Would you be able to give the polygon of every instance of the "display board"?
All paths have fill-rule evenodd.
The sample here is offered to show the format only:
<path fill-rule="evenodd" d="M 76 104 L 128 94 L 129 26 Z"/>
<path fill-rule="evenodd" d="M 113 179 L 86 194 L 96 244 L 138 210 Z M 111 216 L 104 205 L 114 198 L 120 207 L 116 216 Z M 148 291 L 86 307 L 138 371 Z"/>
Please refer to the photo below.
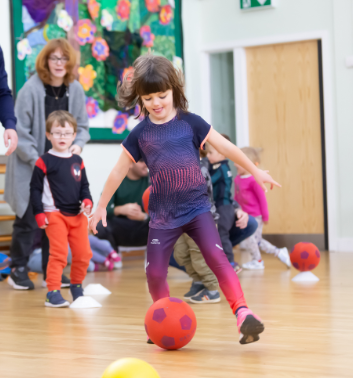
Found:
<path fill-rule="evenodd" d="M 12 7 L 15 75 L 13 86 L 16 94 L 23 85 L 35 72 L 36 57 L 48 41 L 55 38 L 67 38 L 78 53 L 77 78 L 83 87 L 86 95 L 86 106 L 90 124 L 91 141 L 99 142 L 121 142 L 138 122 L 135 117 L 139 109 L 126 110 L 118 107 L 116 99 L 117 84 L 129 70 L 137 57 L 151 51 L 155 54 L 164 56 L 174 63 L 175 67 L 182 67 L 181 0 L 9 0 Z"/>

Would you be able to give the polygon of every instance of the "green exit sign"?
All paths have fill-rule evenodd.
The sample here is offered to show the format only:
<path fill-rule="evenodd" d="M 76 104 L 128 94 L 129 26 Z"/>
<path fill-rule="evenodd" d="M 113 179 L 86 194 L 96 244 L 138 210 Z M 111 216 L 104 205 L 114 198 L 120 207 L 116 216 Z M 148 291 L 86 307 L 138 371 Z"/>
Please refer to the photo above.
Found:
<path fill-rule="evenodd" d="M 240 0 L 240 5 L 242 10 L 259 10 L 263 8 L 274 8 L 276 5 L 276 0 Z"/>

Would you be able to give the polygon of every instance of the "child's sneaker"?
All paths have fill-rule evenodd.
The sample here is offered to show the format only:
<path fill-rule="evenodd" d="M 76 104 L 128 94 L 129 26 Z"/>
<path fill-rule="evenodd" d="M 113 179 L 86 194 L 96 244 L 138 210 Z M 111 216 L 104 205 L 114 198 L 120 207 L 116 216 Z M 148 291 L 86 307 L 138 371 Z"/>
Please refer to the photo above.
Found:
<path fill-rule="evenodd" d="M 104 262 L 104 266 L 108 269 L 106 270 L 111 271 L 114 269 L 114 262 L 111 260 L 110 259 L 108 256 Z"/>
<path fill-rule="evenodd" d="M 243 308 L 238 311 L 237 316 L 237 325 L 240 336 L 239 340 L 240 344 L 246 344 L 258 341 L 260 337 L 258 335 L 264 331 L 264 326 L 259 317 L 255 315 L 252 311 L 247 308 Z"/>
<path fill-rule="evenodd" d="M 34 286 L 33 282 L 29 279 L 27 267 L 21 266 L 23 267 L 17 267 L 12 269 L 10 276 L 8 278 L 8 284 L 12 286 L 14 289 L 19 290 L 33 290 Z"/>
<path fill-rule="evenodd" d="M 217 303 L 221 301 L 221 298 L 219 292 L 217 291 L 213 295 L 206 287 L 205 289 L 201 291 L 198 295 L 195 296 L 190 298 L 190 302 L 195 303 Z"/>
<path fill-rule="evenodd" d="M 109 259 L 114 263 L 114 267 L 115 269 L 119 269 L 122 268 L 122 261 L 121 257 L 116 251 L 112 251 L 108 256 Z"/>
<path fill-rule="evenodd" d="M 60 290 L 53 290 L 55 291 L 48 292 L 45 304 L 46 307 L 60 308 L 69 307 L 70 303 L 63 298 L 60 292 Z"/>
<path fill-rule="evenodd" d="M 191 299 L 190 298 L 195 296 L 199 294 L 205 287 L 202 283 L 197 283 L 193 282 L 189 291 L 184 295 L 184 299 L 187 300 Z"/>
<path fill-rule="evenodd" d="M 230 263 L 237 275 L 238 274 L 242 271 L 242 269 L 238 263 L 236 262 L 232 262 Z"/>
<path fill-rule="evenodd" d="M 71 284 L 70 286 L 70 290 L 74 301 L 79 297 L 84 296 L 82 284 Z"/>
<path fill-rule="evenodd" d="M 279 252 L 277 256 L 279 260 L 283 263 L 289 268 L 291 268 L 291 262 L 289 254 L 287 248 L 282 248 L 278 250 L 280 251 Z"/>
<path fill-rule="evenodd" d="M 242 265 L 242 266 L 244 269 L 253 270 L 260 270 L 264 269 L 264 264 L 263 260 L 259 261 L 255 260 L 253 260 L 249 262 Z"/>

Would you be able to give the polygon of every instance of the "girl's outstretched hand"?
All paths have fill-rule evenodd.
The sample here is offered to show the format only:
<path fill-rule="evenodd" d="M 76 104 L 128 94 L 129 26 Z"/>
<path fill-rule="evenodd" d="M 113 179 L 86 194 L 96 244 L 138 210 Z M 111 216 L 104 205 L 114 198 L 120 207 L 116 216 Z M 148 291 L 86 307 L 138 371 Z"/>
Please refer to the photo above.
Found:
<path fill-rule="evenodd" d="M 254 174 L 254 177 L 257 182 L 262 188 L 266 193 L 267 191 L 267 187 L 266 189 L 265 183 L 270 183 L 271 185 L 271 190 L 272 190 L 274 186 L 281 187 L 281 185 L 272 179 L 273 178 L 269 175 L 268 171 L 264 171 L 260 169 L 259 168 L 256 174 Z"/>
<path fill-rule="evenodd" d="M 89 229 L 93 231 L 94 234 L 98 234 L 97 233 L 96 227 L 99 221 L 102 220 L 102 223 L 104 227 L 107 227 L 107 223 L 106 219 L 107 215 L 106 208 L 103 208 L 98 206 L 94 213 L 89 216 Z"/>

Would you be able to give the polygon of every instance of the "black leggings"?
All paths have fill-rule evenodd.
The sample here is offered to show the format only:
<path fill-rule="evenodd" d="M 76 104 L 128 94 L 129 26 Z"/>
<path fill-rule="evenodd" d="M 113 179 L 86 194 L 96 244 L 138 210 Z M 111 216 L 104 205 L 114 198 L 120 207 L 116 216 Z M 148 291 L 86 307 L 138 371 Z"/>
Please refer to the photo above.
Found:
<path fill-rule="evenodd" d="M 13 226 L 12 241 L 10 249 L 10 256 L 12 260 L 11 267 L 18 267 L 27 266 L 30 254 L 33 252 L 33 247 L 34 241 L 38 228 L 33 212 L 32 206 L 30 203 L 22 218 L 16 217 Z M 45 281 L 46 278 L 46 272 L 49 256 L 49 241 L 44 230 L 40 230 L 41 236 L 42 258 L 42 267 Z"/>
<path fill-rule="evenodd" d="M 137 221 L 131 220 L 125 217 L 117 217 L 115 216 L 107 221 L 107 227 L 103 227 L 102 222 L 97 225 L 97 230 L 98 232 L 97 237 L 101 239 L 108 240 L 111 244 L 116 251 L 119 246 L 134 247 L 146 246 L 148 237 L 149 227 L 149 219 L 144 221 Z"/>

